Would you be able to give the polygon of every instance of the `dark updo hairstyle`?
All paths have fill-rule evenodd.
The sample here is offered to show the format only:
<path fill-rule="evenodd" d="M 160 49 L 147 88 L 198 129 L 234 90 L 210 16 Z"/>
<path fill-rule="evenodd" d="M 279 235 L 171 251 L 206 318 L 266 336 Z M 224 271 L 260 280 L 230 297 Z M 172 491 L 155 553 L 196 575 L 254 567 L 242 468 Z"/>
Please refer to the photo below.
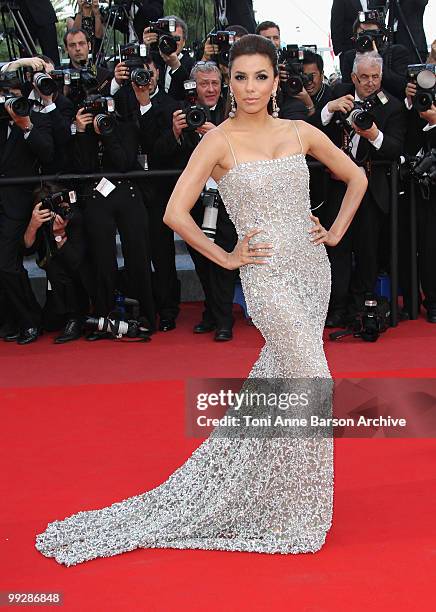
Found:
<path fill-rule="evenodd" d="M 232 65 L 235 59 L 242 56 L 249 55 L 256 55 L 258 54 L 267 56 L 271 63 L 275 77 L 279 74 L 278 67 L 278 57 L 276 48 L 272 42 L 269 39 L 259 35 L 253 34 L 247 34 L 238 40 L 231 46 L 229 54 L 229 73 L 231 73 Z M 227 119 L 230 108 L 230 100 L 228 96 L 225 115 Z M 268 107 L 269 114 L 272 114 L 272 104 L 270 100 Z"/>
<path fill-rule="evenodd" d="M 235 59 L 242 56 L 249 55 L 254 55 L 258 54 L 267 56 L 271 63 L 274 73 L 275 78 L 278 74 L 278 59 L 277 50 L 273 43 L 268 39 L 262 36 L 255 34 L 249 34 L 242 37 L 231 46 L 229 54 L 229 71 L 231 72 L 232 65 Z"/>

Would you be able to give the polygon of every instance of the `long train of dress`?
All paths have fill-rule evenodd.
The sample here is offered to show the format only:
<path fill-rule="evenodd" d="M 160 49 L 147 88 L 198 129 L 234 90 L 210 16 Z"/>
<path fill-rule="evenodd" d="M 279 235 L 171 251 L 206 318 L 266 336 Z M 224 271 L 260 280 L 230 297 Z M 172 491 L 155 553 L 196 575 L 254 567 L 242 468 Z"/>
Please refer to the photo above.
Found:
<path fill-rule="evenodd" d="M 36 547 L 42 554 L 68 566 L 98 557 L 106 557 L 140 548 L 210 549 L 284 554 L 314 552 L 322 547 L 331 524 L 333 504 L 333 438 L 326 436 L 286 436 L 273 438 L 259 435 L 229 437 L 218 427 L 168 479 L 156 488 L 101 509 L 79 512 L 63 520 L 50 523 L 45 531 L 37 536 Z M 248 390 L 252 381 L 282 379 L 292 386 L 292 379 L 332 381 L 323 350 L 322 334 L 330 292 L 330 268 L 324 246 L 314 246 L 309 240 L 309 177 L 304 155 L 300 153 L 275 160 L 236 164 L 219 182 L 220 193 L 241 239 L 253 227 L 263 228 L 264 234 L 255 239 L 274 243 L 274 254 L 266 266 L 247 265 L 241 268 L 241 281 L 252 320 L 265 339 L 265 344 L 246 381 Z M 331 414 L 331 394 L 327 391 L 319 400 L 324 414 Z"/>

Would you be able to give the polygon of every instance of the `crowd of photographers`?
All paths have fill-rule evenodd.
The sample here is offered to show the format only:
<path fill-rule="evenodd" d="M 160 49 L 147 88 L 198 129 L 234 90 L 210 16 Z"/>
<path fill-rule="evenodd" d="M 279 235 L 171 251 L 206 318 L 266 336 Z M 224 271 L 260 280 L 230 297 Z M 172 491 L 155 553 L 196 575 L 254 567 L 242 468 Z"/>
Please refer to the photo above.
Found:
<path fill-rule="evenodd" d="M 155 332 L 175 329 L 180 304 L 180 282 L 177 276 L 174 234 L 163 222 L 165 208 L 178 176 L 168 175 L 141 178 L 141 171 L 183 169 L 203 135 L 224 120 L 231 108 L 228 92 L 228 56 L 231 43 L 248 32 L 241 25 L 210 33 L 196 59 L 186 48 L 187 26 L 181 18 L 170 16 L 151 23 L 144 29 L 142 42 L 123 45 L 114 68 L 92 65 L 91 43 L 103 35 L 97 18 L 92 23 L 94 38 L 75 21 L 63 39 L 70 66 L 59 68 L 45 55 L 18 59 L 3 65 L 0 75 L 0 177 L 14 179 L 0 187 L 0 335 L 6 341 L 27 344 L 36 340 L 43 329 L 61 330 L 54 342 L 64 344 L 85 334 L 89 341 L 123 335 L 147 339 Z M 277 112 L 281 118 L 306 120 L 322 130 L 358 164 L 369 179 L 368 190 L 349 231 L 338 246 L 328 250 L 332 268 L 332 291 L 326 327 L 346 327 L 363 311 L 366 295 L 373 293 L 379 271 L 387 267 L 389 245 L 388 218 L 390 203 L 389 165 L 377 162 L 403 160 L 400 190 L 400 281 L 404 298 L 402 318 L 409 318 L 411 305 L 409 206 L 410 181 L 416 184 L 419 278 L 427 320 L 436 324 L 436 132 L 436 40 L 427 56 L 418 65 L 407 48 L 388 40 L 382 11 L 356 11 L 353 48 L 341 53 L 342 76 L 330 85 L 324 75 L 322 57 L 312 48 L 289 45 L 282 49 L 279 25 L 265 21 L 257 27 L 257 33 L 270 39 L 277 48 L 281 85 Z M 203 316 L 193 330 L 197 334 L 213 332 L 215 341 L 232 340 L 232 308 L 238 273 L 222 269 L 189 247 L 205 296 Z M 218 187 L 211 178 L 190 214 L 208 237 L 230 252 L 237 242 L 236 231 L 220 199 Z M 345 185 L 319 166 L 310 169 L 312 209 L 327 229 L 333 222 L 345 192 Z M 47 298 L 43 310 L 34 296 L 22 258 L 32 253 L 47 276 Z M 75 174 L 83 177 L 35 183 L 24 178 L 39 175 Z M 125 264 L 121 271 L 117 266 L 117 232 Z M 138 171 L 128 179 L 121 174 Z"/>

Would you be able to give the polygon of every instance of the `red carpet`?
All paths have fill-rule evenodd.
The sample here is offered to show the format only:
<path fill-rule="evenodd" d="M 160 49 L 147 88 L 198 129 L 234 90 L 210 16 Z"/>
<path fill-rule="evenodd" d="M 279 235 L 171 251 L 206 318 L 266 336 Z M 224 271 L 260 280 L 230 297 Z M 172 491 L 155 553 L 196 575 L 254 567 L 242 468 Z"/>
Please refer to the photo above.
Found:
<path fill-rule="evenodd" d="M 322 550 L 313 555 L 266 555 L 209 551 L 141 550 L 68 568 L 40 555 L 34 548 L 34 537 L 49 522 L 82 510 L 102 507 L 158 485 L 183 462 L 201 441 L 184 437 L 184 378 L 193 377 L 246 376 L 262 344 L 261 336 L 236 313 L 235 338 L 231 343 L 215 344 L 210 336 L 193 336 L 189 330 L 201 313 L 199 305 L 184 305 L 176 331 L 155 335 L 149 344 L 91 343 L 81 341 L 64 346 L 53 346 L 50 334 L 27 348 L 0 342 L 1 407 L 1 550 L 0 591 L 62 591 L 67 611 L 291 610 L 300 611 L 434 610 L 436 603 L 434 584 L 436 573 L 436 445 L 433 439 L 336 439 L 334 525 Z M 374 345 L 351 339 L 326 344 L 329 363 L 335 375 L 432 377 L 436 375 L 436 328 L 422 319 L 391 329 Z"/>

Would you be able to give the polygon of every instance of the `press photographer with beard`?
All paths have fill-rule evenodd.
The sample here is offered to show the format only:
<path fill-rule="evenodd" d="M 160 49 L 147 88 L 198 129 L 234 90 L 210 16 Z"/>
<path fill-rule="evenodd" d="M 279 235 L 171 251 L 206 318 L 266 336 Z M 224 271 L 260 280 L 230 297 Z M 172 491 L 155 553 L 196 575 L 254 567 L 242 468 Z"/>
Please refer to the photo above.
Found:
<path fill-rule="evenodd" d="M 185 21 L 174 15 L 163 17 L 163 19 L 174 19 L 176 25 L 174 34 L 179 38 L 175 52 L 169 55 L 164 54 L 159 49 L 157 45 L 159 37 L 157 33 L 151 32 L 149 27 L 145 28 L 143 34 L 143 41 L 151 53 L 155 54 L 155 58 L 159 72 L 159 88 L 164 91 L 177 100 L 183 100 L 184 96 L 184 91 L 183 84 L 188 78 L 195 61 L 184 48 L 187 42 L 188 34 L 188 27 Z"/>
<path fill-rule="evenodd" d="M 94 297 L 94 316 L 105 317 L 115 308 L 115 290 L 119 288 L 119 283 L 116 253 L 116 232 L 119 232 L 125 267 L 127 297 L 139 300 L 140 313 L 147 321 L 149 331 L 155 331 L 155 316 L 151 282 L 151 271 L 148 241 L 148 219 L 139 188 L 131 179 L 115 180 L 100 179 L 84 185 L 81 191 L 87 237 L 89 242 L 93 273 Z M 138 169 L 139 129 L 135 122 L 111 119 L 111 128 L 103 127 L 98 117 L 81 108 L 76 115 L 76 133 L 73 139 L 73 159 L 76 171 L 81 173 L 126 172 Z M 89 341 L 112 337 L 110 333 L 95 331 L 86 336 Z M 100 163 L 99 149 L 102 153 Z"/>
<path fill-rule="evenodd" d="M 384 103 L 376 104 L 370 111 L 373 122 L 369 129 L 364 130 L 352 123 L 353 130 L 348 138 L 342 124 L 345 115 L 349 114 L 356 102 L 368 100 L 372 96 L 381 92 L 381 85 L 383 61 L 378 53 L 369 52 L 356 55 L 352 76 L 352 84 L 342 84 L 333 90 L 333 98 L 322 110 L 321 117 L 326 132 L 338 147 L 349 148 L 349 153 L 368 178 L 368 189 L 357 214 L 341 243 L 334 249 L 327 248 L 332 268 L 332 291 L 326 325 L 330 327 L 345 326 L 348 317 L 352 317 L 362 309 L 365 293 L 373 293 L 378 271 L 378 252 L 380 232 L 389 212 L 390 202 L 390 186 L 386 167 L 377 167 L 371 163 L 377 160 L 396 160 L 402 153 L 406 128 L 406 118 L 403 103 L 384 91 Z M 317 212 L 322 224 L 328 228 L 337 214 L 344 192 L 345 185 L 331 176 L 328 200 Z M 355 259 L 355 268 L 352 275 L 352 251 Z"/>
<path fill-rule="evenodd" d="M 354 37 L 357 38 L 359 34 L 366 32 L 379 33 L 376 40 L 372 40 L 372 50 L 378 52 L 383 59 L 383 71 L 382 86 L 386 91 L 399 99 L 402 99 L 407 81 L 407 67 L 411 60 L 410 52 L 407 48 L 399 44 L 393 44 L 390 48 L 387 44 L 386 38 L 387 34 L 383 20 L 371 19 L 367 18 L 363 23 L 358 18 L 354 24 L 353 29 Z M 342 62 L 342 83 L 351 83 L 351 75 L 355 57 L 356 57 L 356 49 L 352 49 L 343 53 Z M 388 61 L 389 55 L 391 64 L 390 67 Z"/>
<path fill-rule="evenodd" d="M 37 264 L 45 270 L 50 287 L 44 312 L 48 327 L 63 325 L 65 330 L 53 340 L 55 344 L 62 344 L 81 338 L 84 319 L 89 314 L 89 297 L 92 293 L 91 273 L 88 260 L 82 213 L 77 204 L 65 200 L 66 193 L 63 186 L 52 183 L 46 183 L 34 191 L 34 208 L 23 238 L 26 254 L 37 253 Z M 63 211 L 61 215 L 53 211 L 45 200 L 56 197 L 56 210 Z"/>
<path fill-rule="evenodd" d="M 115 69 L 115 77 L 125 83 L 115 95 L 116 109 L 123 117 L 139 120 L 141 153 L 147 156 L 147 167 L 152 170 L 172 169 L 183 166 L 183 161 L 177 160 L 177 156 L 168 158 L 159 143 L 159 139 L 165 131 L 171 130 L 173 113 L 180 105 L 159 87 L 159 70 L 156 65 L 154 57 L 144 58 L 144 67 L 151 72 L 149 85 L 138 86 L 129 80 L 129 69 L 121 62 Z M 162 220 L 170 196 L 178 177 L 166 177 L 164 178 L 151 178 L 139 182 L 149 220 L 150 255 L 154 270 L 152 276 L 156 312 L 159 316 L 159 331 L 170 331 L 175 328 L 180 304 L 180 283 L 176 272 L 174 233 Z"/>
<path fill-rule="evenodd" d="M 188 130 L 185 109 L 177 110 L 173 116 L 173 127 L 164 134 L 157 144 L 170 158 L 179 160 L 183 168 L 187 163 L 190 156 L 204 134 L 213 129 L 224 120 L 224 104 L 221 94 L 221 72 L 214 62 L 197 62 L 189 76 L 196 81 L 197 104 L 207 107 L 212 118 L 195 130 Z M 193 329 L 194 333 L 200 334 L 215 331 L 214 340 L 219 341 L 227 341 L 233 338 L 232 330 L 234 321 L 232 312 L 235 282 L 237 278 L 237 272 L 227 270 L 219 266 L 188 246 L 194 264 L 205 294 L 205 306 L 201 321 Z M 221 200 L 218 200 L 218 214 L 216 225 L 215 243 L 230 252 L 237 243 L 236 231 Z M 204 215 L 204 205 L 201 197 L 190 212 L 197 224 L 201 227 Z M 209 186 L 216 189 L 216 185 L 211 182 Z"/>
<path fill-rule="evenodd" d="M 429 323 L 436 323 L 436 275 L 435 271 L 436 251 L 435 233 L 436 229 L 436 210 L 434 204 L 436 200 L 436 187 L 433 183 L 426 188 L 412 176 L 409 180 L 414 182 L 416 207 L 418 270 L 418 305 L 421 305 L 421 290 L 424 298 L 422 303 L 426 310 L 426 318 Z M 408 128 L 405 146 L 405 155 L 412 158 L 416 156 L 421 157 L 436 147 L 436 106 L 435 102 L 428 111 L 419 112 L 414 106 L 417 89 L 415 83 L 408 83 L 406 90 L 406 105 L 408 112 Z M 400 313 L 401 319 L 409 319 L 411 311 L 411 280 L 410 243 L 410 193 L 406 184 L 404 192 L 400 195 L 399 214 L 399 283 L 403 290 L 403 308 Z M 427 59 L 427 64 L 436 64 L 436 40 L 432 46 L 432 51 Z"/>
<path fill-rule="evenodd" d="M 41 309 L 32 291 L 27 273 L 23 265 L 22 240 L 32 209 L 32 187 L 19 185 L 3 186 L 0 191 L 0 283 L 2 319 L 3 326 L 1 335 L 7 341 L 15 341 L 19 344 L 28 344 L 36 340 L 40 332 L 41 316 Z M 29 115 L 18 116 L 9 105 L 4 104 L 5 116 L 0 117 L 0 176 L 17 178 L 37 175 L 41 164 L 50 164 L 54 154 L 54 146 L 49 122 L 43 118 L 38 123 L 34 123 Z M 0 90 L 0 94 L 22 96 L 20 81 L 10 78 L 7 89 Z"/>
<path fill-rule="evenodd" d="M 271 21 L 264 21 L 259 24 L 256 28 L 256 32 L 255 33 L 259 35 L 269 39 L 273 43 L 278 51 L 281 47 L 281 43 L 280 28 L 275 22 Z"/>

